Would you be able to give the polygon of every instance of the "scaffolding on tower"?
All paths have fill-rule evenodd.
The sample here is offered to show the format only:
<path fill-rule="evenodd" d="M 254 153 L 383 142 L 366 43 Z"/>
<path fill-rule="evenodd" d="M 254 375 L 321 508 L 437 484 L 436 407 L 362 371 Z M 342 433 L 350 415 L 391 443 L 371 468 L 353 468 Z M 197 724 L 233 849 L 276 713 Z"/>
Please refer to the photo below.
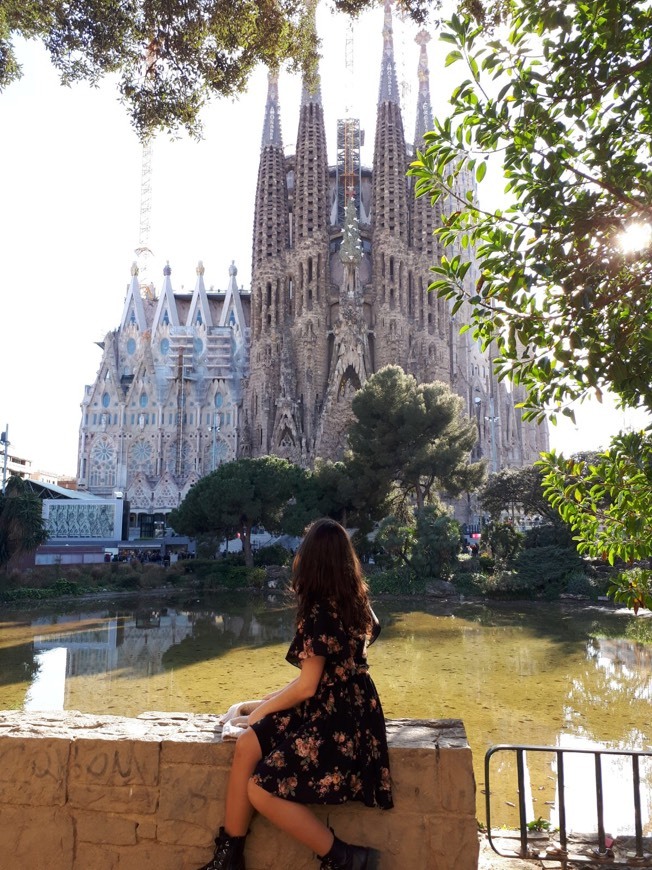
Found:
<path fill-rule="evenodd" d="M 348 101 L 345 108 L 345 118 L 337 121 L 337 187 L 338 209 L 338 225 L 344 226 L 347 203 L 353 198 L 355 204 L 356 214 L 360 219 L 361 171 L 361 162 L 360 157 L 361 139 L 360 120 L 353 117 L 353 106 Z M 354 61 L 353 24 L 349 21 L 345 42 L 345 67 L 347 80 L 345 90 L 349 96 L 354 95 Z"/>

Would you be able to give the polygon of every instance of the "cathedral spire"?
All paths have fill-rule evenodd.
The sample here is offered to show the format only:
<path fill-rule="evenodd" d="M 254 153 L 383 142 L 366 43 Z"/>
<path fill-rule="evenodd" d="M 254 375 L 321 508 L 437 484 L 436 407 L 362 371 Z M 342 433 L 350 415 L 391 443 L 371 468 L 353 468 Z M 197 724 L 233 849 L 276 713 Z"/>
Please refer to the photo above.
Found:
<path fill-rule="evenodd" d="M 305 75 L 303 76 L 301 103 L 302 107 L 310 103 L 314 103 L 320 106 L 322 105 L 321 82 L 318 70 L 315 70 L 311 81 L 308 81 Z M 306 13 L 306 22 L 305 26 L 312 34 L 316 34 L 316 10 L 317 0 L 309 0 L 308 7 Z"/>
<path fill-rule="evenodd" d="M 142 297 L 140 292 L 139 271 L 138 264 L 134 262 L 131 269 L 131 281 L 128 287 L 121 323 L 121 329 L 125 329 L 130 324 L 135 324 L 141 332 L 147 330 L 147 324 Z"/>
<path fill-rule="evenodd" d="M 415 148 L 421 148 L 426 133 L 434 128 L 430 90 L 427 45 L 431 38 L 429 33 L 425 30 L 421 30 L 414 39 L 420 47 L 420 53 L 418 69 L 418 78 L 419 86 L 416 117 L 414 144 Z"/>
<path fill-rule="evenodd" d="M 196 270 L 197 278 L 188 314 L 187 323 L 188 326 L 200 326 L 204 324 L 208 327 L 212 327 L 213 323 L 204 282 L 204 277 L 205 269 L 202 261 L 199 261 Z"/>
<path fill-rule="evenodd" d="M 261 145 L 261 149 L 270 146 L 281 148 L 283 147 L 282 138 L 278 86 L 278 71 L 270 69 L 268 73 L 268 89 Z"/>
<path fill-rule="evenodd" d="M 162 288 L 153 322 L 153 330 L 159 327 L 164 326 L 179 327 L 180 323 L 175 299 L 170 276 L 172 271 L 168 261 L 163 271 L 164 277 Z"/>
<path fill-rule="evenodd" d="M 379 243 L 381 234 L 386 233 L 402 242 L 408 239 L 408 220 L 407 181 L 405 175 L 408 163 L 399 98 L 393 49 L 392 32 L 391 0 L 385 0 L 385 18 L 383 32 L 383 54 L 375 135 L 372 189 L 372 220 L 375 239 Z"/>
<path fill-rule="evenodd" d="M 428 271 L 437 253 L 436 242 L 433 233 L 441 218 L 441 201 L 433 206 L 427 196 L 415 198 L 413 193 L 411 203 L 411 244 L 418 256 L 424 255 L 419 265 L 423 271 L 419 277 L 420 285 L 427 287 L 429 280 Z M 414 144 L 415 149 L 424 149 L 424 135 L 433 129 L 434 124 L 430 93 L 427 45 L 431 38 L 427 30 L 421 30 L 414 39 L 420 47 L 420 54 L 418 68 L 418 77 L 419 87 L 416 116 Z M 419 307 L 425 305 L 424 299 L 428 298 L 428 303 L 433 304 L 426 294 L 420 291 L 417 295 Z M 421 319 L 425 322 L 427 312 L 421 311 Z"/>
<path fill-rule="evenodd" d="M 266 105 L 259 166 L 254 225 L 253 275 L 261 264 L 284 253 L 289 244 L 288 213 L 288 206 L 285 161 L 281 131 L 280 111 L 278 89 L 278 71 L 270 70 L 268 74 L 268 93 Z"/>
<path fill-rule="evenodd" d="M 393 44 L 392 7 L 392 0 L 385 0 L 384 5 L 383 50 L 381 65 L 381 73 L 378 104 L 385 102 L 393 102 L 399 104 L 399 92 Z"/>
<path fill-rule="evenodd" d="M 301 241 L 321 232 L 327 232 L 329 219 L 328 204 L 328 165 L 326 149 L 326 137 L 318 74 L 316 71 L 312 93 L 309 88 L 309 84 L 304 80 L 295 155 L 295 186 L 293 212 L 294 231 L 293 240 L 295 247 L 300 246 Z M 312 9 L 312 26 L 314 27 L 314 9 Z"/>

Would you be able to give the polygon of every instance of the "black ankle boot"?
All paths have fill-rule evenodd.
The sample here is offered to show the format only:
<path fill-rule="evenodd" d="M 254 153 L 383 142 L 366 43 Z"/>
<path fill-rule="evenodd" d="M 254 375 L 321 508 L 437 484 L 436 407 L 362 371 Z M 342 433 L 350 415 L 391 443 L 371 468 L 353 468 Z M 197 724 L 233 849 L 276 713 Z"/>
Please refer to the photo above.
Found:
<path fill-rule="evenodd" d="M 379 870 L 380 852 L 371 848 L 348 844 L 340 840 L 335 835 L 333 844 L 329 852 L 321 858 L 320 870 Z"/>
<path fill-rule="evenodd" d="M 243 856 L 246 836 L 234 837 L 227 835 L 223 827 L 220 827 L 219 834 L 215 841 L 216 846 L 214 855 L 210 862 L 198 870 L 245 870 L 244 855 Z"/>

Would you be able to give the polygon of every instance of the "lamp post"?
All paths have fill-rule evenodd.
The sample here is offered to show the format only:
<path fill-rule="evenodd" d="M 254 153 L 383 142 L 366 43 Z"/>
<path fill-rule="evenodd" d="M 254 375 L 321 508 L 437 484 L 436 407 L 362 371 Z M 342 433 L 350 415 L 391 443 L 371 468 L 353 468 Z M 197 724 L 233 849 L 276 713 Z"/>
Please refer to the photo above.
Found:
<path fill-rule="evenodd" d="M 475 411 L 477 419 L 478 438 L 477 453 L 478 457 L 481 457 L 483 452 L 482 445 L 482 433 L 480 421 L 481 413 L 481 406 L 482 400 L 480 396 L 474 396 Z"/>
<path fill-rule="evenodd" d="M 3 460 L 2 483 L 2 494 L 5 494 L 7 474 L 8 452 L 10 444 L 8 437 L 8 424 L 6 424 L 4 432 L 0 433 L 0 443 L 3 447 Z"/>
<path fill-rule="evenodd" d="M 215 471 L 216 467 L 217 451 L 217 434 L 220 430 L 220 419 L 219 412 L 215 412 L 213 416 L 213 425 L 208 427 L 208 431 L 212 433 L 213 437 L 212 442 L 212 464 L 211 471 Z"/>

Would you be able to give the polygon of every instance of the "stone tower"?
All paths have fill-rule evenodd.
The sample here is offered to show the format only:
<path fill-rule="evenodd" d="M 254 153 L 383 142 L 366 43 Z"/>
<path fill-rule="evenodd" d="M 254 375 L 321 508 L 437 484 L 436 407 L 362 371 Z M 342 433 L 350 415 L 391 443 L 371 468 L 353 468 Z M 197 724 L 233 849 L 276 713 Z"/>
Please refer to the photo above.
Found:
<path fill-rule="evenodd" d="M 311 466 L 317 458 L 338 459 L 344 453 L 353 395 L 376 370 L 395 363 L 422 382 L 443 380 L 464 399 L 468 414 L 477 420 L 481 438 L 475 455 L 488 458 L 491 470 L 532 462 L 547 445 L 547 429 L 523 422 L 515 405 L 518 396 L 492 377 L 490 352 L 481 352 L 468 332 L 460 336 L 460 327 L 471 317 L 467 305 L 452 315 L 448 302 L 427 291 L 433 263 L 442 255 L 432 234 L 443 214 L 455 204 L 446 200 L 433 208 L 427 197 L 417 199 L 406 172 L 415 150 L 405 140 L 394 54 L 391 1 L 385 0 L 381 70 L 372 168 L 360 165 L 360 122 L 348 117 L 338 122 L 336 164 L 329 167 L 319 80 L 311 91 L 304 83 L 295 155 L 285 157 L 281 135 L 277 76 L 270 74 L 256 195 L 252 266 L 250 374 L 245 386 L 241 425 L 241 452 L 245 455 L 277 454 L 303 466 Z M 427 54 L 428 34 L 423 31 L 416 37 L 420 47 L 415 148 L 423 148 L 423 136 L 433 125 Z M 473 179 L 466 172 L 458 181 L 460 196 L 475 190 Z M 465 277 L 470 285 L 478 279 L 474 262 Z"/>
<path fill-rule="evenodd" d="M 102 355 L 95 382 L 86 387 L 82 403 L 78 457 L 78 488 L 106 498 L 119 491 L 130 504 L 130 534 L 152 537 L 167 525 L 167 516 L 182 500 L 199 478 L 238 456 L 243 380 L 247 373 L 247 346 L 249 342 L 249 295 L 237 288 L 235 264 L 230 266 L 227 290 L 206 289 L 202 262 L 197 265 L 195 287 L 191 293 L 173 290 L 171 267 L 165 265 L 161 290 L 139 280 L 138 267 L 134 263 L 119 327 L 106 334 L 100 345 Z"/>

